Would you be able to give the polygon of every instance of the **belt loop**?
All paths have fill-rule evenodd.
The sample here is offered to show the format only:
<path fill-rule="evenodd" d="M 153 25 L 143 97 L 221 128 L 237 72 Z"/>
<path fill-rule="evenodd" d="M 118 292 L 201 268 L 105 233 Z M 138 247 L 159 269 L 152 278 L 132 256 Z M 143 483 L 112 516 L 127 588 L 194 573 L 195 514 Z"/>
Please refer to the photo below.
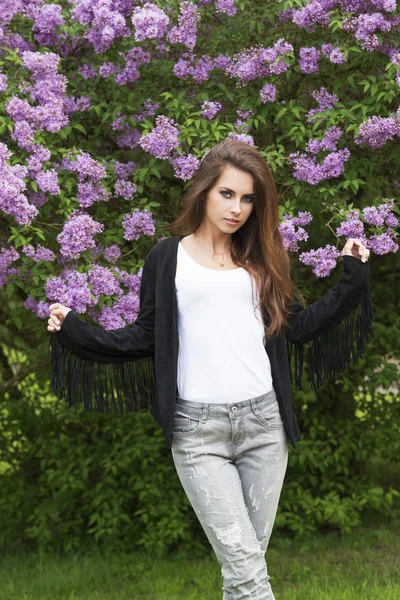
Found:
<path fill-rule="evenodd" d="M 205 403 L 203 405 L 202 417 L 202 421 L 204 424 L 207 420 L 209 404 Z"/>

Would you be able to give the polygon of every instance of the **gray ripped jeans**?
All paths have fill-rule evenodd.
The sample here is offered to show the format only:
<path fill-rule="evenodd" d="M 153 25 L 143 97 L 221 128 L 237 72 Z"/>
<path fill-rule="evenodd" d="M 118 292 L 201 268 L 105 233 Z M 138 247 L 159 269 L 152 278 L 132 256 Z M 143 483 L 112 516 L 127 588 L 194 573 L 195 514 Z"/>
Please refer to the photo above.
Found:
<path fill-rule="evenodd" d="M 288 460 L 288 442 L 280 415 L 275 390 L 244 401 L 220 404 L 196 402 L 177 398 L 173 426 L 172 455 L 177 472 L 185 492 L 204 530 L 219 562 L 223 579 L 223 600 L 274 600 L 265 559 L 265 555 L 275 518 Z"/>

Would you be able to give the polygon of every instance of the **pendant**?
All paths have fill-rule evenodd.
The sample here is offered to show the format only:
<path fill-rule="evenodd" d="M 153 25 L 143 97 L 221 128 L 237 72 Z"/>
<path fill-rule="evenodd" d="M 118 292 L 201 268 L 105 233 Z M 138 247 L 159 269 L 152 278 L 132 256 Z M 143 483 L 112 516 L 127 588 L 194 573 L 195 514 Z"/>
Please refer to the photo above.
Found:
<path fill-rule="evenodd" d="M 220 263 L 220 266 L 223 267 L 224 267 L 224 263 Z"/>

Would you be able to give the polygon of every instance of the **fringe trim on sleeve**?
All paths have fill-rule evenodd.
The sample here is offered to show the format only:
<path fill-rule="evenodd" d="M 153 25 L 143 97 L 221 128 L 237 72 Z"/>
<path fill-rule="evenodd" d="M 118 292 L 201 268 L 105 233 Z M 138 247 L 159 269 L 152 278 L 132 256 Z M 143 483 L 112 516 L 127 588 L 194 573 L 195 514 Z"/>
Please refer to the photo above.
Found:
<path fill-rule="evenodd" d="M 367 287 L 360 303 L 341 321 L 325 333 L 304 344 L 297 344 L 287 340 L 287 346 L 290 365 L 294 349 L 294 381 L 296 389 L 301 390 L 304 360 L 308 363 L 312 390 L 318 390 L 326 380 L 343 372 L 351 362 L 355 362 L 364 353 L 369 337 L 373 332 L 372 321 L 373 317 L 371 301 Z M 293 380 L 291 372 L 291 382 Z"/>
<path fill-rule="evenodd" d="M 105 363 L 79 358 L 63 345 L 54 333 L 50 340 L 48 359 L 50 358 L 52 366 L 51 381 L 52 388 L 58 397 L 65 400 L 68 405 L 91 412 L 112 413 L 125 413 L 150 408 L 155 394 L 154 358 L 152 356 L 124 362 Z"/>

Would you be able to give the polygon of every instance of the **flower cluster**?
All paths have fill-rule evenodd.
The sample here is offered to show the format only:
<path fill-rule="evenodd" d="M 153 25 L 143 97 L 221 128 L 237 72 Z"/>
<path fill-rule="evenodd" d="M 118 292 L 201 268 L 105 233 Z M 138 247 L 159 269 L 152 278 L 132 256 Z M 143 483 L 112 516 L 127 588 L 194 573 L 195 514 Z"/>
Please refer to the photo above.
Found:
<path fill-rule="evenodd" d="M 309 140 L 306 147 L 306 150 L 314 154 L 324 150 L 327 151 L 337 151 L 337 140 L 342 136 L 342 131 L 339 127 L 331 126 L 326 130 L 325 135 L 321 140 Z"/>
<path fill-rule="evenodd" d="M 118 10 L 118 3 L 111 0 L 75 0 L 71 13 L 72 18 L 82 25 L 91 25 L 85 32 L 85 37 L 93 47 L 97 54 L 107 51 L 118 37 L 129 37 L 131 33 L 130 29 L 127 25 L 125 16 L 121 10 Z"/>
<path fill-rule="evenodd" d="M 48 47 L 54 44 L 57 38 L 57 27 L 65 24 L 65 21 L 61 14 L 62 8 L 60 5 L 54 4 L 49 4 L 43 5 L 37 7 L 35 12 L 34 21 L 32 28 L 35 40 L 42 46 Z"/>
<path fill-rule="evenodd" d="M 139 42 L 148 39 L 161 39 L 167 31 L 170 20 L 167 14 L 155 4 L 150 2 L 141 7 L 138 6 L 133 9 L 131 20 L 135 28 L 134 40 Z"/>
<path fill-rule="evenodd" d="M 346 220 L 337 227 L 336 232 L 338 236 L 345 236 L 359 239 L 366 247 L 376 254 L 384 254 L 396 252 L 399 247 L 396 241 L 398 235 L 393 228 L 399 226 L 399 219 L 393 214 L 394 200 L 390 200 L 378 207 L 365 207 L 361 212 L 357 209 L 352 209 L 347 212 L 346 216 Z M 365 223 L 380 229 L 368 238 L 364 230 Z M 339 212 L 343 215 L 343 209 Z"/>
<path fill-rule="evenodd" d="M 6 248 L 2 247 L 0 251 L 0 287 L 4 287 L 8 283 L 7 278 L 10 272 L 10 265 L 14 262 L 19 259 L 19 254 L 14 247 Z"/>
<path fill-rule="evenodd" d="M 196 4 L 189 1 L 183 0 L 180 5 L 180 15 L 178 21 L 178 26 L 173 27 L 167 34 L 167 40 L 173 44 L 180 43 L 187 47 L 189 50 L 193 50 L 196 43 L 196 36 L 197 32 L 196 27 L 197 22 L 200 18 L 200 14 L 198 13 Z"/>
<path fill-rule="evenodd" d="M 260 91 L 260 96 L 263 103 L 271 102 L 275 101 L 276 95 L 276 87 L 274 84 L 266 83 Z"/>
<path fill-rule="evenodd" d="M 247 117 L 254 114 L 254 113 L 253 109 L 249 109 L 247 110 L 237 110 L 236 113 L 237 114 L 239 118 L 234 122 L 234 127 L 237 129 L 241 128 L 240 129 L 242 133 L 245 133 L 249 131 L 250 127 L 244 119 L 245 119 L 249 118 Z"/>
<path fill-rule="evenodd" d="M 217 13 L 222 12 L 220 13 L 225 13 L 229 16 L 235 16 L 236 12 L 237 12 L 237 8 L 234 4 L 234 0 L 215 0 L 215 8 Z"/>
<path fill-rule="evenodd" d="M 293 51 L 293 46 L 280 37 L 272 46 L 267 48 L 261 47 L 257 47 L 246 49 L 239 53 L 234 55 L 231 64 L 225 69 L 225 73 L 231 77 L 236 77 L 240 80 L 237 85 L 240 86 L 261 77 L 266 77 L 270 75 L 279 75 L 287 71 L 288 66 L 282 57 Z"/>
<path fill-rule="evenodd" d="M 143 122 L 147 117 L 150 117 L 154 115 L 156 111 L 160 108 L 160 104 L 158 103 L 152 104 L 151 102 L 151 98 L 147 98 L 144 103 L 143 108 L 140 112 L 133 115 L 135 119 L 139 122 Z"/>
<path fill-rule="evenodd" d="M 395 136 L 400 136 L 400 109 L 394 116 L 383 118 L 384 117 L 372 116 L 360 125 L 358 134 L 354 138 L 355 143 L 359 145 L 369 145 L 371 148 L 376 149 L 384 145 Z"/>
<path fill-rule="evenodd" d="M 204 101 L 202 105 L 201 106 L 202 111 L 201 113 L 205 118 L 209 120 L 213 120 L 218 112 L 222 110 L 223 107 L 221 103 L 214 101 L 215 102 L 209 101 Z"/>
<path fill-rule="evenodd" d="M 63 256 L 68 259 L 74 259 L 79 258 L 80 254 L 86 250 L 95 247 L 95 243 L 93 237 L 95 234 L 100 233 L 104 230 L 104 226 L 94 220 L 91 216 L 84 212 L 74 211 L 66 221 L 64 225 L 63 230 L 57 237 L 60 247 L 60 251 Z"/>
<path fill-rule="evenodd" d="M 140 211 L 139 209 L 135 209 L 132 214 L 125 214 L 122 224 L 124 231 L 124 238 L 129 241 L 138 239 L 143 235 L 147 235 L 151 236 L 155 234 L 155 222 L 152 213 L 147 210 Z"/>
<path fill-rule="evenodd" d="M 314 90 L 311 95 L 317 101 L 318 105 L 318 109 L 312 109 L 307 113 L 307 117 L 308 121 L 312 123 L 316 121 L 316 118 L 312 118 L 314 114 L 328 110 L 331 110 L 338 101 L 338 97 L 334 94 L 330 94 L 323 86 L 318 90 Z M 319 116 L 320 120 L 324 120 L 324 118 Z"/>
<path fill-rule="evenodd" d="M 88 283 L 88 275 L 72 269 L 64 269 L 60 276 L 56 277 L 51 277 L 47 280 L 45 288 L 46 296 L 52 303 L 57 302 L 66 306 L 79 313 L 84 313 L 88 306 L 94 306 L 97 300 L 92 299 L 90 289 Z"/>
<path fill-rule="evenodd" d="M 299 250 L 298 243 L 300 241 L 305 241 L 308 239 L 309 235 L 303 227 L 311 222 L 312 218 L 311 213 L 305 211 L 303 212 L 299 212 L 297 217 L 293 217 L 289 215 L 284 215 L 282 221 L 279 226 L 279 229 L 282 239 L 284 245 L 287 250 L 296 252 Z"/>
<path fill-rule="evenodd" d="M 341 252 L 334 246 L 330 245 L 326 245 L 325 247 L 314 250 L 303 252 L 299 255 L 299 259 L 303 264 L 311 266 L 314 274 L 320 278 L 328 276 L 335 267 L 337 263 L 337 259 L 341 256 Z"/>
<path fill-rule="evenodd" d="M 90 206 L 95 202 L 108 201 L 112 194 L 102 185 L 101 180 L 105 178 L 107 174 L 106 167 L 94 159 L 86 152 L 81 151 L 74 157 L 75 160 L 68 156 L 63 159 L 60 164 L 61 168 L 68 171 L 77 172 L 78 186 L 76 197 L 80 208 L 86 208 Z"/>
<path fill-rule="evenodd" d="M 44 247 L 39 244 L 36 244 L 36 249 L 31 245 L 26 245 L 22 247 L 22 252 L 29 258 L 33 259 L 34 262 L 40 262 L 38 261 L 49 262 L 55 260 L 55 254 L 49 249 Z"/>
<path fill-rule="evenodd" d="M 200 164 L 200 160 L 192 154 L 190 152 L 187 156 L 177 154 L 169 160 L 174 168 L 174 172 L 175 176 L 185 181 L 192 179 L 196 172 Z"/>
<path fill-rule="evenodd" d="M 254 141 L 253 137 L 247 134 L 241 134 L 234 132 L 230 132 L 227 137 L 226 139 L 234 139 L 248 144 L 252 146 L 254 146 Z"/>
<path fill-rule="evenodd" d="M 169 158 L 171 152 L 179 146 L 179 129 L 173 120 L 163 115 L 159 115 L 156 119 L 156 124 L 153 130 L 149 133 L 141 137 L 139 144 L 142 149 L 152 154 L 158 158 Z"/>
<path fill-rule="evenodd" d="M 25 194 L 23 193 L 26 189 L 26 184 L 24 180 L 27 177 L 28 171 L 27 167 L 18 164 L 14 165 L 10 165 L 6 162 L 12 155 L 12 153 L 3 142 L 0 142 L 0 209 L 6 213 L 14 217 L 15 221 L 20 225 L 25 225 L 30 224 L 37 215 L 39 211 L 36 207 L 30 204 Z"/>
<path fill-rule="evenodd" d="M 121 255 L 121 251 L 119 246 L 117 245 L 119 244 L 111 244 L 111 245 L 105 248 L 103 253 L 106 260 L 110 263 L 115 263 Z"/>
<path fill-rule="evenodd" d="M 305 181 L 311 185 L 315 185 L 325 180 L 338 176 L 343 173 L 344 167 L 344 163 L 350 158 L 350 151 L 346 148 L 341 150 L 330 152 L 323 160 L 320 165 L 314 156 L 310 157 L 303 153 L 297 152 L 288 155 L 288 160 L 293 167 L 293 176 L 301 181 Z"/>
<path fill-rule="evenodd" d="M 211 57 L 207 55 L 201 55 L 197 60 L 196 55 L 184 52 L 173 68 L 173 72 L 175 76 L 181 79 L 186 79 L 191 76 L 195 82 L 195 83 L 200 84 L 209 79 L 210 73 L 215 66 Z"/>

